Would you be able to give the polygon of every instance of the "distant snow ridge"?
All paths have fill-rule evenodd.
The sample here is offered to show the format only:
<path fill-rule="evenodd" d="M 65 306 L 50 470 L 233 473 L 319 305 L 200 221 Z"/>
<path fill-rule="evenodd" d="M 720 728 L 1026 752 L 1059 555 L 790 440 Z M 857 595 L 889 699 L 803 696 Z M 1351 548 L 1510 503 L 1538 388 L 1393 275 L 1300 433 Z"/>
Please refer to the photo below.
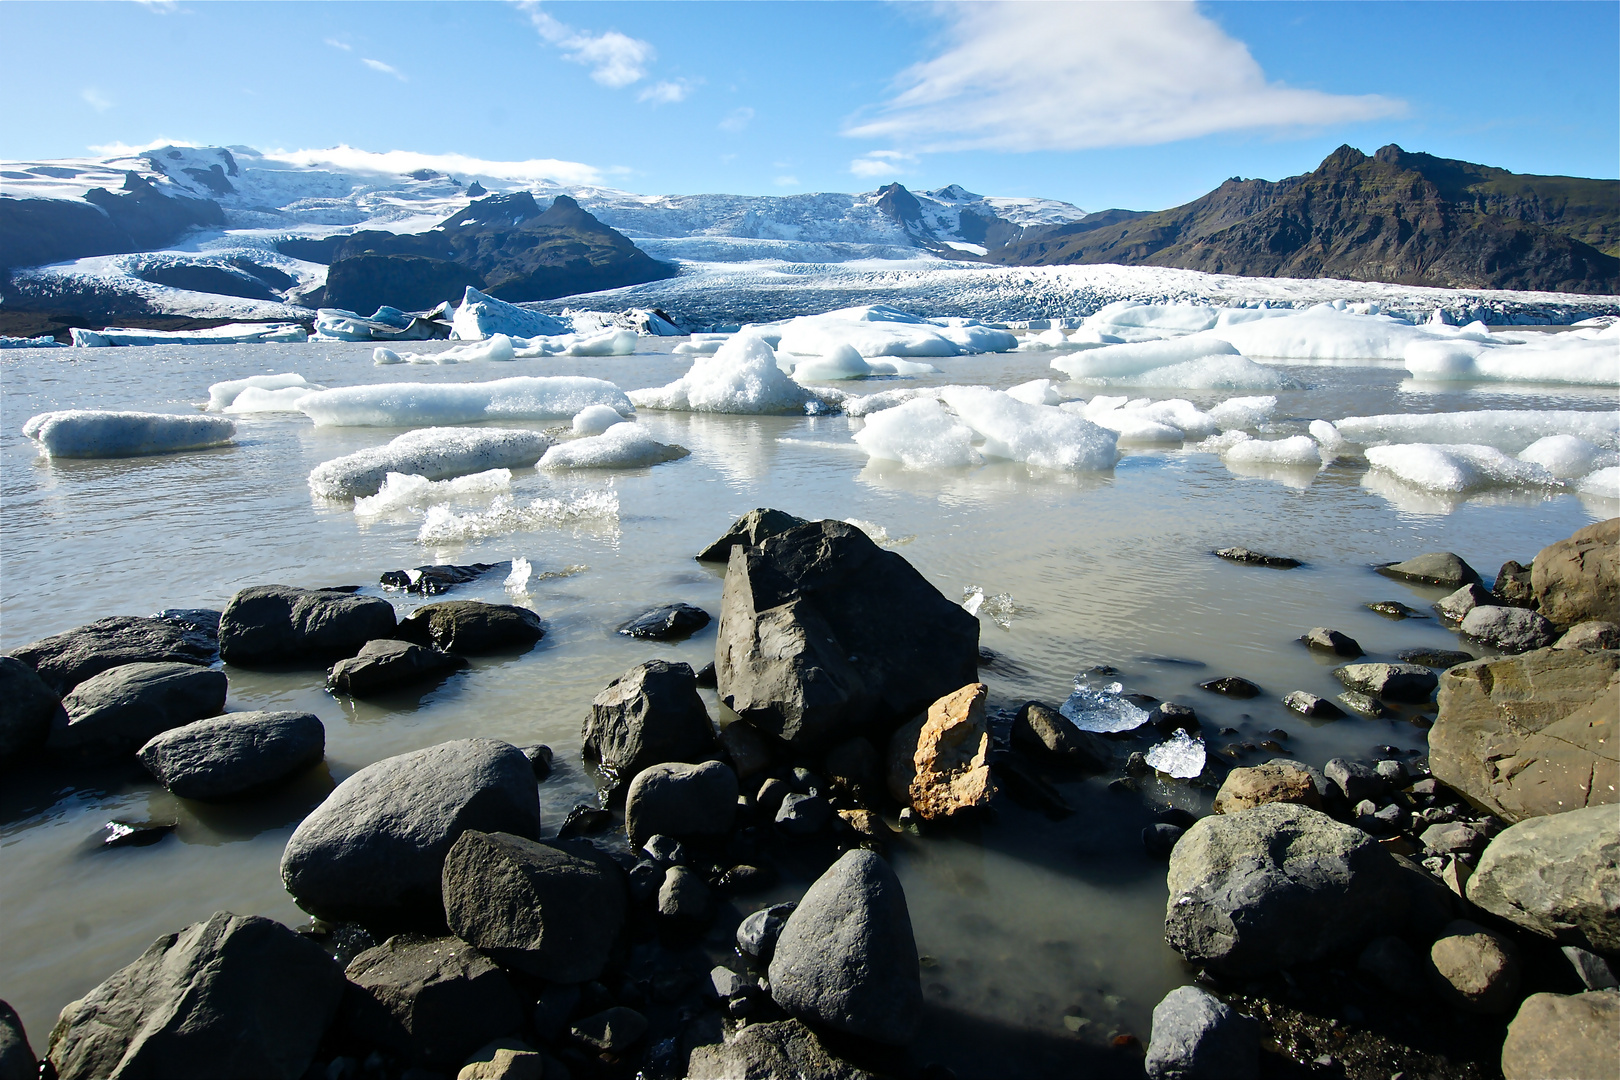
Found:
<path fill-rule="evenodd" d="M 407 474 L 435 481 L 496 469 L 532 466 L 551 444 L 551 439 L 543 433 L 520 429 L 486 428 L 422 428 L 400 436 L 379 447 L 370 448 L 322 463 L 309 473 L 308 484 L 314 496 L 336 499 L 377 495 L 390 474 Z"/>
<path fill-rule="evenodd" d="M 34 441 L 44 456 L 66 458 L 111 458 L 160 454 L 208 448 L 226 444 L 235 436 L 235 424 L 228 419 L 208 416 L 163 414 L 129 411 L 69 410 L 37 414 L 24 423 L 23 434 Z"/>
<path fill-rule="evenodd" d="M 317 426 L 392 426 L 462 424 L 490 420 L 567 420 L 589 405 L 605 404 L 626 415 L 634 410 L 629 399 L 615 384 L 599 379 L 577 376 L 516 377 L 478 383 L 390 383 L 340 388 L 308 394 L 298 401 L 298 408 L 312 418 Z"/>

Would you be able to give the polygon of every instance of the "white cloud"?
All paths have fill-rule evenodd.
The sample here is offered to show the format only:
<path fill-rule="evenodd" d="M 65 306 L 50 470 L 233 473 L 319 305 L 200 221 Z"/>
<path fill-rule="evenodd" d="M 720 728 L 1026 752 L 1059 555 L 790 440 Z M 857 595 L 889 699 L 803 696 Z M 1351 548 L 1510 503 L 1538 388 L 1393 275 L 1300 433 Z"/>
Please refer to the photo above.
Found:
<path fill-rule="evenodd" d="M 361 62 L 371 70 L 390 75 L 403 82 L 408 81 L 405 75 L 393 66 L 378 60 L 367 58 L 363 58 Z"/>
<path fill-rule="evenodd" d="M 179 10 L 178 0 L 134 0 L 147 10 L 157 14 L 169 14 Z"/>
<path fill-rule="evenodd" d="M 650 102 L 655 105 L 674 104 L 683 101 L 690 95 L 696 84 L 692 81 L 683 79 L 661 81 L 643 89 L 639 94 L 637 100 L 641 102 Z"/>
<path fill-rule="evenodd" d="M 738 133 L 744 130 L 756 115 L 755 110 L 749 107 L 740 107 L 731 111 L 719 122 L 718 127 L 722 130 L 732 133 Z"/>
<path fill-rule="evenodd" d="M 528 184 L 547 180 L 566 185 L 596 184 L 602 180 L 601 170 L 585 164 L 553 159 L 538 159 L 514 162 L 491 161 L 458 154 L 430 154 L 405 151 L 372 152 L 341 145 L 330 149 L 289 151 L 277 150 L 265 152 L 264 158 L 306 166 L 325 166 L 345 171 L 364 173 L 404 174 L 425 168 L 461 177 L 473 176 Z"/>
<path fill-rule="evenodd" d="M 96 88 L 92 86 L 81 89 L 80 98 L 98 112 L 104 112 L 113 106 L 114 102 Z"/>
<path fill-rule="evenodd" d="M 847 125 L 844 135 L 898 142 L 927 151 L 986 149 L 1013 151 L 1064 150 L 1165 143 L 1224 131 L 1305 128 L 1370 119 L 1403 113 L 1405 103 L 1377 95 L 1337 95 L 1270 82 L 1245 45 L 1232 38 L 1188 1 L 1161 3 L 983 3 L 942 6 L 950 43 L 939 56 L 912 66 L 897 77 L 894 97 Z"/>
<path fill-rule="evenodd" d="M 325 38 L 324 43 L 329 46 L 347 52 L 352 51 L 352 46 L 339 40 L 332 38 Z"/>
<path fill-rule="evenodd" d="M 519 5 L 543 40 L 564 50 L 564 59 L 593 68 L 590 75 L 594 81 L 612 88 L 623 88 L 646 77 L 648 65 L 656 58 L 656 50 L 649 42 L 632 38 L 613 29 L 596 35 L 578 31 L 543 11 L 534 0 L 522 0 Z"/>
<path fill-rule="evenodd" d="M 915 156 L 904 152 L 892 150 L 879 150 L 869 152 L 862 156 L 851 161 L 849 171 L 857 177 L 868 178 L 876 178 L 895 175 L 905 172 L 911 166 L 917 164 L 918 160 Z"/>
<path fill-rule="evenodd" d="M 182 147 L 194 147 L 200 144 L 187 141 L 160 137 L 146 144 L 132 145 L 119 142 L 86 146 L 88 150 L 100 157 L 126 157 L 138 155 L 149 151 L 169 146 Z"/>
<path fill-rule="evenodd" d="M 800 182 L 797 177 L 790 175 L 775 176 L 774 182 L 777 186 L 788 187 L 795 187 L 799 186 Z"/>

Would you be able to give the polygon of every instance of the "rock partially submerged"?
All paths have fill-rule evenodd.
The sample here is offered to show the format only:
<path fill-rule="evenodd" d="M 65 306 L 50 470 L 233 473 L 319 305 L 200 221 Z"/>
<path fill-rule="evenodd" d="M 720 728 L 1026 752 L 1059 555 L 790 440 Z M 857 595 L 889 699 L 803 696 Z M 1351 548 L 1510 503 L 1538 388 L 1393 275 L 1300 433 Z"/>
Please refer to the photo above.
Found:
<path fill-rule="evenodd" d="M 688 664 L 653 660 L 632 668 L 596 695 L 582 731 L 582 752 L 586 761 L 595 764 L 608 791 L 620 790 L 644 769 L 666 762 L 697 762 L 709 757 L 716 749 L 715 733 L 706 707 L 697 692 L 696 677 Z"/>
<path fill-rule="evenodd" d="M 60 706 L 60 699 L 39 677 L 30 666 L 10 656 L 0 656 L 0 768 L 4 768 L 43 746 Z"/>
<path fill-rule="evenodd" d="M 1333 669 L 1334 676 L 1350 690 L 1393 701 L 1414 702 L 1425 702 L 1435 690 L 1438 682 L 1436 675 L 1426 667 L 1414 664 L 1365 663 L 1346 665 Z"/>
<path fill-rule="evenodd" d="M 132 755 L 157 734 L 223 712 L 227 693 L 227 678 L 223 672 L 183 663 L 134 663 L 108 669 L 76 686 L 61 702 L 66 723 L 51 729 L 45 747 L 54 754 L 73 757 L 114 758 Z"/>
<path fill-rule="evenodd" d="M 1314 627 L 1299 639 L 1310 648 L 1348 658 L 1355 658 L 1363 655 L 1364 651 L 1356 640 L 1338 631 L 1323 627 Z"/>
<path fill-rule="evenodd" d="M 38 1063 L 19 1016 L 8 1003 L 0 1000 L 0 1080 L 35 1080 L 38 1076 Z"/>
<path fill-rule="evenodd" d="M 526 647 L 543 638 L 544 632 L 540 616 L 528 608 L 463 600 L 441 602 L 422 606 L 399 622 L 397 636 L 402 639 L 448 653 L 474 655 Z"/>
<path fill-rule="evenodd" d="M 427 596 L 439 595 L 458 585 L 469 583 L 494 570 L 511 567 L 509 562 L 493 564 L 476 563 L 463 565 L 449 564 L 428 564 L 409 569 L 386 571 L 380 576 L 380 583 L 384 588 L 400 590 L 408 593 Z"/>
<path fill-rule="evenodd" d="M 464 657 L 395 639 L 380 639 L 367 642 L 355 656 L 340 661 L 329 670 L 327 684 L 335 692 L 362 698 L 387 693 L 409 685 L 440 679 L 469 665 Z"/>
<path fill-rule="evenodd" d="M 154 617 L 112 616 L 27 644 L 10 654 L 33 669 L 47 686 L 60 695 L 104 670 L 124 664 L 146 662 L 186 663 L 207 666 L 218 654 L 217 635 L 209 635 L 192 623 L 177 619 Z"/>
<path fill-rule="evenodd" d="M 1481 580 L 1477 572 L 1458 555 L 1448 552 L 1427 553 L 1406 561 L 1382 565 L 1376 568 L 1379 573 L 1391 577 L 1428 585 L 1457 589 L 1469 584 L 1478 584 Z"/>
<path fill-rule="evenodd" d="M 1057 710 L 1041 703 L 1032 701 L 1021 706 L 1015 717 L 1010 737 L 1015 748 L 1078 766 L 1099 771 L 1109 768 L 1115 756 L 1114 744 L 1100 734 L 1081 730 Z"/>
<path fill-rule="evenodd" d="M 676 603 L 652 609 L 639 615 L 620 626 L 617 633 L 631 637 L 655 640 L 669 640 L 687 637 L 708 625 L 712 617 L 703 609 L 684 603 Z"/>
<path fill-rule="evenodd" d="M 696 556 L 697 561 L 724 563 L 729 562 L 731 549 L 739 544 L 745 547 L 756 547 L 770 537 L 802 525 L 808 524 L 808 520 L 780 511 L 767 508 L 758 508 L 742 516 L 721 536 Z"/>
<path fill-rule="evenodd" d="M 326 590 L 308 590 L 279 584 L 248 587 L 235 594 L 220 617 L 220 655 L 229 663 L 245 667 L 292 665 L 325 666 L 336 660 L 354 656 L 367 641 L 395 636 L 396 620 L 393 607 L 384 599 Z"/>
<path fill-rule="evenodd" d="M 890 787 L 894 792 L 905 791 L 904 803 L 926 820 L 942 819 L 987 806 L 996 790 L 988 761 L 990 739 L 983 705 L 989 689 L 982 683 L 973 683 L 932 703 L 924 717 L 897 728 L 891 740 Z"/>
<path fill-rule="evenodd" d="M 293 711 L 259 711 L 228 714 L 169 729 L 146 742 L 137 753 L 141 762 L 166 789 L 180 797 L 207 801 L 227 799 L 263 790 L 287 779 L 323 759 L 325 727 L 315 715 Z"/>
<path fill-rule="evenodd" d="M 1302 563 L 1290 557 L 1263 554 L 1243 547 L 1229 547 L 1215 550 L 1213 554 L 1223 559 L 1234 562 L 1285 569 L 1299 567 Z"/>

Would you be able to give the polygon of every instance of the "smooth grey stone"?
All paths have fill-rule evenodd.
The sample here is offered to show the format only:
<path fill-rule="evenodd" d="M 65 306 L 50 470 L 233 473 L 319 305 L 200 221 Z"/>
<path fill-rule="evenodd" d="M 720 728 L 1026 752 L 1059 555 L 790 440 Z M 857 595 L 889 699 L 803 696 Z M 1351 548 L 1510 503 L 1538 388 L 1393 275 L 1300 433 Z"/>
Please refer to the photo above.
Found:
<path fill-rule="evenodd" d="M 1338 631 L 1323 627 L 1314 627 L 1299 639 L 1310 648 L 1349 658 L 1361 656 L 1365 653 L 1357 641 Z"/>
<path fill-rule="evenodd" d="M 825 799 L 818 794 L 806 795 L 791 793 L 785 796 L 774 817 L 777 827 L 791 835 L 806 836 L 814 834 L 827 825 L 833 815 L 831 808 Z"/>
<path fill-rule="evenodd" d="M 45 745 L 50 752 L 66 756 L 112 758 L 133 755 L 145 743 L 163 731 L 223 712 L 228 688 L 225 673 L 185 663 L 131 663 L 105 670 L 80 684 L 64 697 L 58 723 L 65 717 L 66 725 L 52 727 Z"/>
<path fill-rule="evenodd" d="M 616 632 L 629 637 L 654 640 L 670 640 L 684 638 L 700 630 L 711 622 L 711 616 L 701 608 L 685 603 L 676 603 L 655 608 L 641 614 L 621 625 Z"/>
<path fill-rule="evenodd" d="M 1472 609 L 1462 621 L 1459 629 L 1462 634 L 1487 643 L 1505 652 L 1520 653 L 1549 646 L 1557 640 L 1558 634 L 1554 625 L 1538 613 L 1524 608 L 1492 606 L 1482 606 Z"/>
<path fill-rule="evenodd" d="M 1490 841 L 1466 887 L 1469 901 L 1528 930 L 1563 943 L 1602 953 L 1620 953 L 1620 910 L 1614 899 L 1620 896 L 1620 829 L 1616 829 L 1617 808 L 1610 803 L 1529 819 L 1508 827 Z"/>
<path fill-rule="evenodd" d="M 717 744 L 708 711 L 697 691 L 695 677 L 689 664 L 652 660 L 631 668 L 596 695 L 582 731 L 582 753 L 586 761 L 595 764 L 608 790 L 619 791 L 644 769 L 668 762 L 697 762 L 714 754 Z"/>
<path fill-rule="evenodd" d="M 485 738 L 447 742 L 376 762 L 348 777 L 294 830 L 281 859 L 282 882 L 303 909 L 327 921 L 356 922 L 385 929 L 443 926 L 441 874 L 449 849 L 465 831 L 504 832 L 535 840 L 540 832 L 538 789 L 529 761 L 514 746 Z"/>
<path fill-rule="evenodd" d="M 0 1080 L 37 1080 L 38 1074 L 37 1061 L 19 1016 L 8 1003 L 0 1000 Z"/>
<path fill-rule="evenodd" d="M 658 893 L 658 912 L 665 917 L 685 919 L 699 919 L 708 911 L 710 895 L 708 886 L 695 872 L 683 866 L 671 866 L 666 871 Z"/>
<path fill-rule="evenodd" d="M 449 653 L 473 655 L 526 647 L 543 638 L 544 630 L 539 615 L 529 609 L 512 605 L 491 604 L 478 601 L 460 600 L 428 604 L 414 610 L 399 623 L 397 637 Z"/>
<path fill-rule="evenodd" d="M 1392 759 L 1383 759 L 1373 763 L 1373 771 L 1392 788 L 1403 786 L 1409 777 L 1407 770 L 1400 761 Z"/>
<path fill-rule="evenodd" d="M 1473 654 L 1457 650 L 1417 648 L 1397 651 L 1397 659 L 1405 663 L 1415 664 L 1433 668 L 1448 669 L 1459 664 L 1471 662 L 1476 658 Z"/>
<path fill-rule="evenodd" d="M 439 678 L 469 665 L 464 658 L 396 639 L 380 639 L 366 643 L 355 656 L 339 661 L 328 672 L 328 686 L 335 692 L 358 697 L 364 697 L 387 693 L 404 686 Z"/>
<path fill-rule="evenodd" d="M 1444 620 L 1454 624 L 1459 623 L 1477 606 L 1493 604 L 1495 598 L 1479 584 L 1471 583 L 1460 588 L 1444 597 L 1435 603 L 1434 610 Z"/>
<path fill-rule="evenodd" d="M 60 699 L 28 664 L 9 656 L 0 656 L 0 768 L 42 747 L 45 743 L 60 705 Z"/>
<path fill-rule="evenodd" d="M 1620 626 L 1614 622 L 1601 620 L 1590 620 L 1576 624 L 1558 638 L 1552 647 L 1562 649 L 1620 649 Z"/>
<path fill-rule="evenodd" d="M 507 833 L 467 830 L 451 845 L 442 873 L 443 903 L 448 924 L 453 933 L 503 965 L 555 983 L 576 983 L 598 978 L 605 966 L 627 911 L 627 886 L 623 872 L 612 859 L 585 842 L 550 844 Z"/>
<path fill-rule="evenodd" d="M 1477 572 L 1458 556 L 1450 552 L 1427 553 L 1406 561 L 1376 567 L 1379 574 L 1418 583 L 1455 589 L 1471 583 L 1479 583 L 1481 579 Z"/>
<path fill-rule="evenodd" d="M 625 821 L 627 834 L 634 845 L 639 846 L 656 833 L 679 838 L 703 835 L 716 836 L 730 832 L 735 817 L 738 791 L 736 774 L 721 762 L 706 762 L 700 765 L 673 763 L 655 765 L 638 773 L 630 784 L 625 803 Z"/>
<path fill-rule="evenodd" d="M 1369 718 L 1385 718 L 1395 715 L 1394 712 L 1371 695 L 1358 691 L 1349 690 L 1337 695 L 1337 699 L 1349 710 Z"/>
<path fill-rule="evenodd" d="M 784 925 L 768 969 L 772 997 L 786 1011 L 845 1032 L 887 1044 L 904 1045 L 910 1041 L 920 1021 L 923 1007 L 917 952 L 903 889 L 889 864 L 871 852 L 860 849 L 847 852 L 810 887 Z"/>
<path fill-rule="evenodd" d="M 629 889 L 632 900 L 639 903 L 655 898 L 662 884 L 665 868 L 654 861 L 643 859 L 634 864 L 628 872 Z"/>
<path fill-rule="evenodd" d="M 1450 822 L 1432 825 L 1425 829 L 1420 836 L 1425 855 L 1452 855 L 1462 853 L 1477 855 L 1483 851 L 1489 839 L 1472 826 L 1461 822 Z"/>
<path fill-rule="evenodd" d="M 234 595 L 222 614 L 219 633 L 220 655 L 226 662 L 244 667 L 315 664 L 324 665 L 356 654 L 367 641 L 394 636 L 397 624 L 393 606 L 383 598 L 358 596 L 332 590 L 309 590 L 282 585 L 247 587 Z"/>
<path fill-rule="evenodd" d="M 297 1080 L 305 1073 L 345 993 L 343 973 L 319 945 L 270 919 L 219 912 L 207 920 L 159 938 L 141 956 L 63 1010 L 52 1035 L 48 1056 L 61 1080 L 94 1080 L 111 1076 L 160 1076 L 174 1080 L 205 1080 L 225 1076 L 247 1080 Z"/>
<path fill-rule="evenodd" d="M 1411 702 L 1426 702 L 1439 684 L 1434 672 L 1423 666 L 1412 664 L 1367 663 L 1346 665 L 1333 669 L 1334 676 L 1349 689 L 1388 700 Z"/>
<path fill-rule="evenodd" d="M 162 732 L 141 747 L 137 755 L 143 765 L 167 789 L 178 797 L 201 800 L 227 799 L 271 787 L 318 762 L 324 757 L 325 733 L 321 720 L 311 714 L 292 711 L 253 711 L 213 717 Z"/>
<path fill-rule="evenodd" d="M 1323 773 L 1339 790 L 1348 802 L 1353 805 L 1363 800 L 1381 795 L 1388 790 L 1388 784 L 1375 770 L 1363 763 L 1341 758 L 1333 758 L 1324 765 Z"/>
<path fill-rule="evenodd" d="M 1320 719 L 1335 719 L 1345 716 L 1343 710 L 1328 700 L 1302 690 L 1296 690 L 1284 696 L 1282 703 L 1291 710 L 1304 716 Z"/>
<path fill-rule="evenodd" d="M 808 523 L 805 519 L 773 509 L 759 508 L 749 512 L 732 524 L 725 533 L 696 556 L 698 561 L 725 563 L 729 561 L 732 547 L 739 544 L 745 547 L 755 547 L 770 537 Z"/>
<path fill-rule="evenodd" d="M 817 1034 L 796 1018 L 772 1022 L 753 1023 L 734 1031 L 727 1042 L 695 1046 L 691 1052 L 686 1075 L 687 1080 L 736 1080 L 739 1076 L 764 1080 L 879 1080 L 875 1075 L 834 1057 Z"/>
<path fill-rule="evenodd" d="M 1610 989 L 1566 996 L 1550 993 L 1535 993 L 1526 998 L 1509 1024 L 1501 1053 L 1501 1067 L 1504 1080 L 1546 1080 L 1550 1078 L 1614 1077 L 1615 1049 L 1620 1034 L 1620 991 Z M 1538 570 L 1547 548 L 1537 558 Z"/>
<path fill-rule="evenodd" d="M 207 666 L 218 654 L 217 640 L 188 621 L 156 617 L 112 616 L 39 640 L 12 651 L 11 655 L 31 667 L 51 690 L 61 696 L 82 682 L 112 667 L 141 662 L 173 662 Z"/>
<path fill-rule="evenodd" d="M 710 973 L 710 986 L 716 999 L 724 1000 L 746 994 L 753 984 L 751 980 L 724 966 L 715 966 Z"/>
<path fill-rule="evenodd" d="M 1115 746 L 1098 733 L 1082 731 L 1056 709 L 1037 701 L 1023 703 L 1015 717 L 1010 736 L 1011 742 L 1014 747 L 1042 758 L 1056 759 L 1081 767 L 1099 771 L 1109 768 L 1114 758 Z"/>
<path fill-rule="evenodd" d="M 797 902 L 787 902 L 756 911 L 745 917 L 739 925 L 736 935 L 737 948 L 741 954 L 761 964 L 769 961 L 783 925 L 796 906 Z"/>
<path fill-rule="evenodd" d="M 1257 1023 L 1239 1014 L 1207 991 L 1195 986 L 1183 986 L 1171 991 L 1153 1010 L 1151 1036 L 1144 1064 L 1147 1076 L 1156 1080 L 1252 1080 L 1259 1075 L 1260 1032 Z"/>

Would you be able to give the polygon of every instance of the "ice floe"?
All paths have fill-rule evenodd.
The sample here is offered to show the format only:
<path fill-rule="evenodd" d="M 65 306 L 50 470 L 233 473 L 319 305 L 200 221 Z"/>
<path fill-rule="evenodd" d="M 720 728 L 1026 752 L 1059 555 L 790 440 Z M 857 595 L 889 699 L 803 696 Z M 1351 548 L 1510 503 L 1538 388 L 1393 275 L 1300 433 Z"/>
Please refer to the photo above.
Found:
<path fill-rule="evenodd" d="M 253 323 L 234 323 L 210 329 L 181 331 L 166 331 L 111 327 L 93 331 L 82 328 L 71 328 L 72 344 L 77 347 L 141 346 L 171 344 L 240 344 L 263 343 L 303 343 L 310 337 L 298 323 L 269 324 Z"/>
<path fill-rule="evenodd" d="M 1603 329 L 1578 330 L 1560 333 L 1527 335 L 1517 340 L 1511 335 L 1485 336 L 1485 340 L 1446 340 L 1415 343 L 1404 351 L 1405 365 L 1414 378 L 1426 381 L 1476 380 L 1620 386 L 1620 326 Z"/>
<path fill-rule="evenodd" d="M 619 506 L 618 494 L 611 488 L 571 492 L 553 497 L 541 496 L 521 505 L 510 495 L 497 495 L 487 510 L 458 513 L 444 504 L 429 506 L 418 534 L 418 542 L 424 544 L 447 544 L 560 526 L 602 524 L 616 529 Z"/>
<path fill-rule="evenodd" d="M 864 427 L 854 435 L 855 442 L 873 458 L 898 461 L 911 468 L 947 468 L 981 464 L 983 459 L 972 445 L 974 431 L 958 421 L 935 398 L 919 397 L 868 416 Z"/>
<path fill-rule="evenodd" d="M 1517 455 L 1519 460 L 1539 465 L 1555 478 L 1564 480 L 1582 477 L 1596 470 L 1620 465 L 1620 453 L 1602 448 L 1577 436 L 1565 434 L 1545 437 L 1534 442 Z"/>
<path fill-rule="evenodd" d="M 1100 471 L 1112 468 L 1118 456 L 1116 434 L 1083 418 L 1055 407 L 1026 404 L 1001 391 L 975 386 L 953 386 L 940 389 L 941 398 L 966 425 L 985 438 L 979 451 L 986 457 L 1004 458 L 1054 470 Z"/>
<path fill-rule="evenodd" d="M 1610 499 L 1620 499 L 1620 467 L 1610 466 L 1598 470 L 1581 479 L 1576 486 L 1577 490 L 1583 493 Z"/>
<path fill-rule="evenodd" d="M 49 458 L 108 458 L 151 455 L 215 447 L 230 442 L 236 431 L 234 422 L 223 417 L 148 413 L 132 411 L 68 410 L 37 414 L 24 423 L 23 434 L 34 441 L 38 449 Z"/>
<path fill-rule="evenodd" d="M 466 341 L 482 340 L 497 334 L 524 338 L 557 336 L 570 333 L 573 329 L 568 323 L 554 316 L 520 307 L 500 300 L 468 286 L 452 318 L 452 337 Z"/>
<path fill-rule="evenodd" d="M 589 468 L 627 468 L 648 466 L 685 457 L 690 452 L 682 446 L 660 443 L 634 422 L 620 422 L 609 427 L 601 433 L 554 445 L 547 450 L 537 466 L 542 469 Z"/>
<path fill-rule="evenodd" d="M 429 480 L 426 476 L 389 472 L 375 495 L 356 497 L 353 509 L 357 518 L 375 518 L 399 511 L 446 502 L 469 495 L 498 494 L 509 490 L 512 476 L 510 469 L 498 468 L 443 480 Z"/>
<path fill-rule="evenodd" d="M 1400 360 L 1414 344 L 1435 341 L 1442 335 L 1389 316 L 1355 313 L 1326 304 L 1296 312 L 1272 312 L 1273 317 L 1244 321 L 1226 320 L 1214 333 L 1237 348 L 1246 357 L 1306 361 Z"/>
<path fill-rule="evenodd" d="M 1125 398 L 1099 395 L 1087 403 L 1070 402 L 1060 406 L 1066 411 L 1076 412 L 1092 422 L 1116 432 L 1122 441 L 1147 442 L 1178 442 L 1184 439 L 1200 439 L 1215 434 L 1220 426 L 1211 414 L 1201 411 L 1185 399 L 1168 399 L 1155 402 L 1145 399 L 1129 400 Z"/>
<path fill-rule="evenodd" d="M 1221 454 L 1226 461 L 1244 464 L 1271 464 L 1293 466 L 1320 466 L 1322 462 L 1321 452 L 1316 441 L 1307 435 L 1300 435 L 1277 440 L 1246 438 L 1234 442 Z"/>
<path fill-rule="evenodd" d="M 1054 406 L 1063 403 L 1066 399 L 1062 392 L 1057 389 L 1058 384 L 1052 379 L 1036 379 L 1010 387 L 1006 392 L 1017 400 L 1030 404 Z"/>
<path fill-rule="evenodd" d="M 842 404 L 847 415 L 859 418 L 892 408 L 909 401 L 921 398 L 938 398 L 940 389 L 935 387 L 906 387 L 865 395 L 849 395 Z"/>
<path fill-rule="evenodd" d="M 637 406 L 659 410 L 745 414 L 778 414 L 802 412 L 808 406 L 821 403 L 824 398 L 794 382 L 778 364 L 775 350 L 763 337 L 750 333 L 736 335 L 711 356 L 695 356 L 691 368 L 679 379 L 664 386 L 632 391 L 628 399 Z"/>
<path fill-rule="evenodd" d="M 308 476 L 309 487 L 316 496 L 335 499 L 376 495 L 390 473 L 414 475 L 430 480 L 441 480 L 494 469 L 532 466 L 552 443 L 544 433 L 520 429 L 488 428 L 429 428 L 408 432 L 379 447 L 370 448 L 319 464 Z"/>
<path fill-rule="evenodd" d="M 629 398 L 613 382 L 582 376 L 520 376 L 477 383 L 390 383 L 338 388 L 308 394 L 298 402 L 298 408 L 312 418 L 317 426 L 395 426 L 461 424 L 490 420 L 567 420 L 589 405 L 604 404 L 626 414 L 633 411 Z"/>
<path fill-rule="evenodd" d="M 368 317 L 344 309 L 318 308 L 312 341 L 413 341 L 447 337 L 451 326 L 443 318 L 449 311 L 445 304 L 424 315 L 415 315 L 387 305 L 379 307 L 373 315 Z"/>
<path fill-rule="evenodd" d="M 1222 402 L 1209 410 L 1209 415 L 1220 428 L 1255 428 L 1269 419 L 1279 405 L 1276 396 L 1262 396 L 1234 397 Z"/>
<path fill-rule="evenodd" d="M 243 392 L 252 389 L 275 391 L 300 387 L 306 392 L 324 388 L 310 385 L 301 374 L 288 372 L 278 374 L 250 376 L 246 378 L 215 383 L 209 387 L 209 399 L 205 409 L 211 412 L 220 412 L 232 405 Z"/>
<path fill-rule="evenodd" d="M 1527 410 L 1478 410 L 1461 412 L 1393 414 L 1347 417 L 1333 423 L 1338 433 L 1344 440 L 1364 446 L 1400 443 L 1480 444 L 1491 446 L 1508 453 L 1518 453 L 1536 441 L 1552 435 L 1573 435 L 1605 448 L 1620 448 L 1620 411 Z"/>
<path fill-rule="evenodd" d="M 1475 444 L 1390 444 L 1368 448 L 1366 454 L 1370 464 L 1404 482 L 1430 491 L 1458 493 L 1494 486 L 1552 485 L 1558 482 L 1544 466 L 1512 458 L 1495 447 Z"/>
<path fill-rule="evenodd" d="M 1135 730 L 1147 722 L 1151 714 L 1124 698 L 1122 684 L 1115 682 L 1100 688 L 1091 688 L 1083 678 L 1076 678 L 1072 694 L 1059 706 L 1059 712 L 1081 730 L 1106 734 Z"/>
<path fill-rule="evenodd" d="M 1144 330 L 1153 331 L 1161 335 L 1172 334 L 1188 334 L 1213 328 L 1217 322 L 1219 310 L 1209 306 L 1194 304 L 1154 304 L 1125 300 L 1106 305 L 1084 320 L 1084 327 L 1118 336 Z"/>
<path fill-rule="evenodd" d="M 573 417 L 571 426 L 574 435 L 585 436 L 599 435 L 614 425 L 619 423 L 625 419 L 617 410 L 605 405 L 592 405 L 583 409 Z"/>
<path fill-rule="evenodd" d="M 1210 356 L 1238 356 L 1238 350 L 1230 343 L 1218 338 L 1201 336 L 1110 345 L 1055 357 L 1050 365 L 1075 380 L 1100 380 L 1123 379 Z"/>
<path fill-rule="evenodd" d="M 779 364 L 790 363 L 792 378 L 798 382 L 838 381 L 870 377 L 876 375 L 896 375 L 905 376 L 937 373 L 938 369 L 926 363 L 895 358 L 881 359 L 867 359 L 854 346 L 841 342 L 823 355 L 806 358 L 790 357 L 778 350 L 777 359 Z"/>
<path fill-rule="evenodd" d="M 953 318 L 929 320 L 886 305 L 871 305 L 794 318 L 776 325 L 752 328 L 782 352 L 796 355 L 825 356 L 841 345 L 849 346 L 864 357 L 947 357 L 967 354 L 1011 351 L 1019 345 L 1016 335 L 971 319 Z"/>

